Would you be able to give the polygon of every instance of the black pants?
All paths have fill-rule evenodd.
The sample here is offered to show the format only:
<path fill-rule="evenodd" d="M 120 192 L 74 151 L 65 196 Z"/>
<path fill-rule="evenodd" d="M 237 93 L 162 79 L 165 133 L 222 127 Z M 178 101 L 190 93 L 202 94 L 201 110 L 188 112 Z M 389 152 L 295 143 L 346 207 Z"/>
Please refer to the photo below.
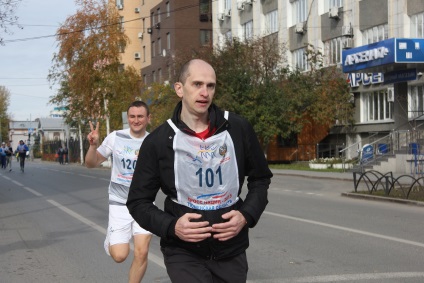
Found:
<path fill-rule="evenodd" d="M 173 283 L 245 283 L 247 279 L 248 266 L 246 254 L 245 252 L 231 258 L 219 260 L 211 260 L 203 258 L 184 249 L 176 247 L 162 247 L 162 251 L 168 275 Z"/>
<path fill-rule="evenodd" d="M 24 155 L 19 155 L 20 164 L 20 168 L 23 169 L 25 165 L 25 161 L 26 155 L 22 154 Z"/>

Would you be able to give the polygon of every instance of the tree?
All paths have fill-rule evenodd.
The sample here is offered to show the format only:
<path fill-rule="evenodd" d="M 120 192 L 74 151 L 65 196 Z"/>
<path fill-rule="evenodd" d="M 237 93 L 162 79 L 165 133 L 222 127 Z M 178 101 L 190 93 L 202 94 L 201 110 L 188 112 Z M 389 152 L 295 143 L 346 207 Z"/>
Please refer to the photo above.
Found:
<path fill-rule="evenodd" d="M 203 47 L 195 50 L 181 50 L 176 54 L 174 64 L 177 69 L 191 58 L 199 58 L 208 61 L 215 69 L 217 76 L 217 85 L 214 101 L 223 109 L 235 112 L 247 118 L 252 125 L 266 152 L 269 142 L 279 136 L 286 138 L 299 134 L 306 125 L 313 123 L 317 125 L 330 128 L 337 121 L 348 125 L 352 122 L 353 108 L 350 99 L 349 89 L 344 74 L 336 67 L 323 67 L 323 55 L 312 46 L 307 46 L 306 58 L 309 64 L 309 70 L 305 72 L 290 69 L 285 56 L 286 52 L 285 43 L 278 42 L 278 37 L 271 36 L 254 39 L 241 42 L 235 38 L 224 43 L 222 47 L 215 46 L 214 48 Z M 169 114 L 175 104 L 176 94 L 151 87 L 149 97 L 154 98 L 155 113 L 160 112 Z M 163 117 L 162 122 L 166 120 L 168 115 Z M 160 123 L 155 120 L 155 125 Z"/>
<path fill-rule="evenodd" d="M 8 107 L 10 103 L 10 92 L 6 87 L 2 86 L 0 86 L 0 140 L 3 141 L 8 141 L 8 128 L 9 118 L 7 114 Z"/>
<path fill-rule="evenodd" d="M 15 14 L 16 9 L 18 5 L 21 0 L 0 0 L 0 30 L 7 34 L 10 34 L 10 27 L 15 25 L 19 27 L 20 27 L 17 22 L 18 18 Z M 4 45 L 3 38 L 0 32 L 0 45 Z"/>
<path fill-rule="evenodd" d="M 58 53 L 54 55 L 53 60 L 54 64 L 50 71 L 49 78 L 52 83 L 58 82 L 62 85 L 57 95 L 51 98 L 50 103 L 68 106 L 67 121 L 76 120 L 86 123 L 89 119 L 106 120 L 110 115 L 112 129 L 116 129 L 122 124 L 121 111 L 125 111 L 129 101 L 133 100 L 140 95 L 141 76 L 132 68 L 122 69 L 119 59 L 120 51 L 129 42 L 121 27 L 119 14 L 114 4 L 109 1 L 101 0 L 76 0 L 75 3 L 80 6 L 75 14 L 67 18 L 65 22 L 57 31 L 57 37 L 59 49 Z"/>

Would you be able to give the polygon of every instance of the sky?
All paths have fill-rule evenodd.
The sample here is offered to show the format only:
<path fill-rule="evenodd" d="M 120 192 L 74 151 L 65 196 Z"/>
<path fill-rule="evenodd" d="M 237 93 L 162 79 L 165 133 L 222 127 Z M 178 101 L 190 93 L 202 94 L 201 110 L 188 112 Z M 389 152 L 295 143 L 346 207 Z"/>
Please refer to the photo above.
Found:
<path fill-rule="evenodd" d="M 50 111 L 54 109 L 55 105 L 48 104 L 49 98 L 57 93 L 58 86 L 51 86 L 47 79 L 52 63 L 53 54 L 57 51 L 57 42 L 54 35 L 59 27 L 67 18 L 76 12 L 76 8 L 74 0 L 22 0 L 16 10 L 15 15 L 19 18 L 18 22 L 24 29 L 12 28 L 12 35 L 2 33 L 5 44 L 4 46 L 0 45 L 0 85 L 4 86 L 10 91 L 10 103 L 8 109 L 8 113 L 14 121 L 33 121 L 37 118 L 42 118 L 49 117 Z M 30 39 L 31 38 L 51 35 L 51 37 L 36 39 Z M 13 41 L 13 40 L 29 39 L 24 41 Z"/>

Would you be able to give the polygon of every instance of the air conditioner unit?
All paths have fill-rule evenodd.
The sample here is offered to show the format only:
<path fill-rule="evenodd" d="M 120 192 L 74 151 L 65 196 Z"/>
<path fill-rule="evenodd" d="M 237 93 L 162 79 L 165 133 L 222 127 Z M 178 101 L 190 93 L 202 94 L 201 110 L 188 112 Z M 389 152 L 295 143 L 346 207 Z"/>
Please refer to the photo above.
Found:
<path fill-rule="evenodd" d="M 147 28 L 147 32 L 148 34 L 152 34 L 152 28 Z"/>
<path fill-rule="evenodd" d="M 219 13 L 218 12 L 217 17 L 219 21 L 223 21 L 224 19 L 224 13 Z"/>
<path fill-rule="evenodd" d="M 140 59 L 140 53 L 139 52 L 135 52 L 134 55 L 134 59 Z"/>
<path fill-rule="evenodd" d="M 348 26 L 342 26 L 342 36 L 346 36 L 351 37 L 353 36 L 353 30 L 351 26 L 350 25 Z"/>
<path fill-rule="evenodd" d="M 140 8 L 136 7 L 135 9 L 135 13 L 140 13 Z"/>
<path fill-rule="evenodd" d="M 338 7 L 331 7 L 329 11 L 329 18 L 334 19 L 339 19 L 339 16 Z"/>
<path fill-rule="evenodd" d="M 169 85 L 171 83 L 167 80 L 165 80 L 164 83 L 164 85 Z"/>
<path fill-rule="evenodd" d="M 389 102 L 393 102 L 395 101 L 395 97 L 394 88 L 393 86 L 389 86 L 387 89 L 387 101 Z"/>
<path fill-rule="evenodd" d="M 295 28 L 295 32 L 299 34 L 303 34 L 305 31 L 305 26 L 303 22 L 299 22 L 301 23 L 297 23 Z"/>
<path fill-rule="evenodd" d="M 117 6 L 118 10 L 123 10 L 123 5 L 122 4 L 118 4 Z"/>
<path fill-rule="evenodd" d="M 240 1 L 238 1 L 237 4 L 237 8 L 239 11 L 243 11 L 244 9 L 244 2 Z"/>
<path fill-rule="evenodd" d="M 141 39 L 143 39 L 143 32 L 139 32 L 138 34 L 138 38 Z"/>
<path fill-rule="evenodd" d="M 226 10 L 225 9 L 224 14 L 226 17 L 231 17 L 231 10 L 229 9 L 230 10 Z"/>
<path fill-rule="evenodd" d="M 156 29 L 160 29 L 160 23 L 157 23 L 155 26 Z"/>
<path fill-rule="evenodd" d="M 345 38 L 344 40 L 343 38 L 342 48 L 345 49 L 349 49 L 353 47 L 354 43 L 354 42 L 352 38 Z"/>

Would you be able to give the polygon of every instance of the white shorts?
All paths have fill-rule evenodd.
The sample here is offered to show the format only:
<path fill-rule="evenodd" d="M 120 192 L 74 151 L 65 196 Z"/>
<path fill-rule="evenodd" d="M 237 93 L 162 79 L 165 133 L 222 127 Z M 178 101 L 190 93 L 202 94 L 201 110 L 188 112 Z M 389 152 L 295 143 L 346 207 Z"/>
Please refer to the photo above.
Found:
<path fill-rule="evenodd" d="M 109 205 L 109 220 L 106 238 L 104 245 L 107 254 L 109 255 L 109 245 L 111 246 L 116 244 L 129 243 L 133 235 L 142 234 L 150 235 L 150 232 L 140 227 L 138 223 L 133 219 L 125 205 Z"/>

